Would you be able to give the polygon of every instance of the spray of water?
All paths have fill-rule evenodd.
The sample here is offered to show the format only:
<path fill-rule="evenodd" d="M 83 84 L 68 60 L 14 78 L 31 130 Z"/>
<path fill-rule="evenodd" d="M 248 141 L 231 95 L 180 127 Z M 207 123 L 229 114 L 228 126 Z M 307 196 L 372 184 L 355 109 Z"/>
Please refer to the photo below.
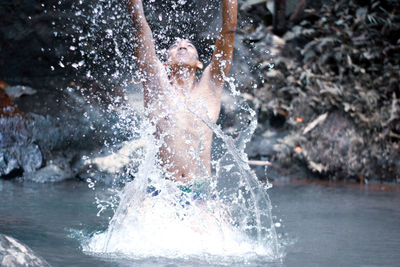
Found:
<path fill-rule="evenodd" d="M 148 122 L 143 124 L 141 131 L 147 144 L 144 159 L 133 181 L 127 184 L 120 193 L 120 203 L 106 231 L 94 234 L 83 247 L 87 252 L 109 255 L 123 255 L 137 259 L 152 257 L 183 258 L 190 257 L 196 257 L 206 260 L 210 260 L 210 255 L 219 257 L 225 261 L 229 258 L 234 261 L 238 258 L 262 258 L 269 261 L 273 261 L 280 257 L 280 253 L 271 214 L 271 205 L 266 190 L 270 185 L 260 183 L 250 169 L 247 163 L 247 158 L 243 151 L 244 147 L 256 125 L 255 120 L 235 139 L 227 135 L 216 125 L 204 119 L 204 121 L 224 143 L 226 151 L 222 157 L 216 160 L 217 177 L 202 184 L 202 191 L 198 192 L 185 190 L 185 185 L 165 179 L 165 175 L 158 163 L 157 152 L 160 145 L 153 135 L 154 126 Z"/>
<path fill-rule="evenodd" d="M 107 229 L 102 232 L 95 233 L 84 241 L 83 250 L 89 253 L 97 253 L 110 256 L 122 255 L 132 258 L 163 257 L 172 258 L 182 258 L 193 257 L 215 262 L 215 256 L 222 261 L 253 258 L 260 258 L 270 261 L 276 261 L 282 257 L 271 215 L 271 203 L 266 190 L 272 186 L 268 183 L 261 183 L 249 167 L 244 149 L 256 127 L 256 113 L 246 106 L 237 104 L 237 112 L 247 120 L 246 127 L 237 130 L 240 134 L 235 138 L 228 135 L 207 117 L 202 117 L 188 105 L 186 110 L 212 130 L 220 146 L 218 155 L 213 155 L 214 177 L 200 177 L 189 185 L 167 180 L 165 168 L 161 167 L 157 154 L 163 143 L 154 137 L 155 127 L 146 117 L 141 109 L 117 98 L 118 106 L 117 112 L 111 103 L 107 110 L 118 115 L 114 121 L 106 121 L 119 136 L 106 143 L 107 146 L 119 145 L 123 141 L 141 140 L 144 144 L 144 152 L 135 158 L 129 159 L 136 168 L 127 168 L 126 175 L 134 178 L 121 189 L 113 188 L 111 195 L 107 200 L 97 199 L 100 217 L 104 210 L 111 207 L 115 211 Z M 76 62 L 67 62 L 62 58 L 58 64 L 62 67 L 69 66 L 85 72 L 86 78 L 94 81 L 98 79 L 119 85 L 128 91 L 132 86 L 132 77 L 135 77 L 135 66 L 132 57 L 132 26 L 124 1 L 108 0 L 101 0 L 82 9 L 82 1 L 78 1 L 72 6 L 76 11 L 71 23 L 75 33 L 71 37 L 77 46 L 71 46 L 71 51 L 79 51 L 82 57 Z M 192 19 L 202 17 L 193 12 L 195 6 L 203 15 L 212 12 L 212 7 L 203 6 L 199 9 L 195 1 L 171 0 L 169 4 L 152 5 L 153 1 L 146 4 L 148 20 L 156 21 L 162 27 L 154 30 L 154 37 L 158 40 L 157 47 L 162 56 L 164 46 L 172 41 L 171 35 L 181 33 L 183 27 L 172 27 L 182 22 L 182 17 Z M 239 91 L 232 78 L 224 77 L 232 96 L 238 97 Z M 191 21 L 186 25 L 201 24 L 206 31 L 210 29 L 205 26 L 214 24 L 203 20 Z M 211 36 L 207 34 L 203 51 L 209 52 L 208 40 L 212 40 Z M 194 37 L 200 35 L 186 30 L 190 33 L 184 37 Z M 79 25 L 73 22 L 76 17 L 80 20 Z M 88 184 L 94 189 L 93 180 Z M 183 26 L 187 22 L 183 18 Z M 77 88 L 82 91 L 86 88 Z"/>

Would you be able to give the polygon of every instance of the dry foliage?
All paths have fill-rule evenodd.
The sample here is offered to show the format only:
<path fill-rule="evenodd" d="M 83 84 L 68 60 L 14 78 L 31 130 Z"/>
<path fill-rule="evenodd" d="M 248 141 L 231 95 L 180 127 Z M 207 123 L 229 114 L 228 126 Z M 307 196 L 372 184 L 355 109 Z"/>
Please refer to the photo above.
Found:
<path fill-rule="evenodd" d="M 287 113 L 287 126 L 293 132 L 283 140 L 278 152 L 280 160 L 289 161 L 294 157 L 304 159 L 312 170 L 325 175 L 344 178 L 355 177 L 361 179 L 368 178 L 391 181 L 400 181 L 400 159 L 399 154 L 400 132 L 400 82 L 400 3 L 396 1 L 349 1 L 334 1 L 329 5 L 323 5 L 320 10 L 306 9 L 303 20 L 293 27 L 282 37 L 287 43 L 274 60 L 275 66 L 272 70 L 265 69 L 264 76 L 267 82 L 255 94 L 257 107 L 261 113 L 278 113 L 282 110 Z M 315 123 L 315 119 L 326 113 L 327 117 Z"/>

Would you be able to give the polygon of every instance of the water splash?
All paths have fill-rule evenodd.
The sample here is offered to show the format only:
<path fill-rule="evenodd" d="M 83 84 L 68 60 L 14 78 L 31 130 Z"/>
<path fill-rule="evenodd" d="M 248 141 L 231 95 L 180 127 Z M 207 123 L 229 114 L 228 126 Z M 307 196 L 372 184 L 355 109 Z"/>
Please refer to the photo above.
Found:
<path fill-rule="evenodd" d="M 131 258 L 163 257 L 170 258 L 200 258 L 206 261 L 218 259 L 222 262 L 233 262 L 239 259 L 261 258 L 266 261 L 278 261 L 282 256 L 271 214 L 271 203 L 267 193 L 270 184 L 260 182 L 248 166 L 244 149 L 256 127 L 255 111 L 236 103 L 236 107 L 243 118 L 248 121 L 243 129 L 237 129 L 238 137 L 234 138 L 228 135 L 218 126 L 206 118 L 196 117 L 213 131 L 221 146 L 213 159 L 216 177 L 202 180 L 201 190 L 192 190 L 195 184 L 188 190 L 187 185 L 181 184 L 165 179 L 165 171 L 160 166 L 157 154 L 161 145 L 154 137 L 154 125 L 145 119 L 142 111 L 123 103 L 114 108 L 116 97 L 114 103 L 109 105 L 106 111 L 117 115 L 116 121 L 106 121 L 105 124 L 113 124 L 112 130 L 125 137 L 105 142 L 105 146 L 112 149 L 114 144 L 139 139 L 145 143 L 145 152 L 138 158 L 132 160 L 138 168 L 127 168 L 126 173 L 135 180 L 127 183 L 123 189 L 113 188 L 107 199 L 95 199 L 99 209 L 99 217 L 107 208 L 116 209 L 106 231 L 94 234 L 83 243 L 83 250 L 89 253 L 97 253 L 111 257 L 119 255 Z M 103 79 L 123 86 L 125 90 L 131 87 L 131 80 L 136 75 L 131 51 L 133 47 L 130 20 L 121 1 L 101 0 L 86 9 L 79 10 L 82 3 L 77 4 L 76 17 L 83 20 L 88 28 L 85 36 L 82 26 L 73 25 L 74 30 L 80 34 L 71 36 L 77 44 L 70 47 L 71 51 L 81 53 L 84 58 L 71 62 L 60 59 L 60 66 L 64 67 L 68 65 L 78 70 L 85 69 L 85 76 L 91 80 Z M 154 31 L 154 36 L 158 39 L 157 46 L 159 51 L 172 40 L 170 32 L 180 33 L 186 26 L 173 30 L 172 26 L 184 17 L 184 6 L 193 5 L 193 1 L 175 0 L 169 8 L 174 12 L 163 12 L 162 16 L 158 15 L 154 5 L 147 6 L 150 10 L 149 18 L 165 26 L 162 30 Z M 233 79 L 224 77 L 232 96 L 236 97 L 240 94 Z M 95 181 L 90 178 L 89 187 L 95 188 Z M 207 6 L 199 10 L 207 14 Z M 204 40 L 212 40 L 212 36 L 208 34 Z M 167 8 L 164 3 L 160 5 L 162 9 Z M 194 33 L 189 33 L 189 37 L 193 37 Z"/>
<path fill-rule="evenodd" d="M 246 108 L 250 112 L 251 118 L 250 125 L 240 133 L 236 140 L 229 136 L 223 133 L 220 127 L 205 120 L 202 121 L 212 129 L 216 136 L 222 139 L 227 150 L 226 154 L 218 161 L 217 170 L 217 182 L 218 189 L 217 190 L 225 201 L 225 206 L 230 212 L 234 221 L 239 227 L 239 229 L 244 229 L 250 236 L 255 235 L 258 244 L 266 244 L 271 248 L 275 255 L 279 255 L 279 250 L 277 237 L 271 214 L 272 206 L 266 190 L 273 186 L 267 181 L 264 185 L 260 182 L 247 163 L 247 156 L 244 152 L 245 146 L 250 139 L 256 128 L 257 121 L 253 110 Z"/>
<path fill-rule="evenodd" d="M 236 260 L 241 257 L 248 260 L 261 258 L 267 261 L 276 261 L 282 257 L 271 215 L 271 204 L 266 190 L 270 187 L 270 183 L 260 183 L 247 164 L 247 156 L 243 151 L 256 126 L 255 112 L 243 106 L 252 118 L 248 127 L 243 130 L 236 139 L 225 134 L 218 126 L 203 118 L 203 122 L 214 131 L 215 135 L 222 140 L 225 151 L 221 157 L 216 160 L 216 178 L 205 182 L 200 193 L 183 189 L 186 185 L 165 179 L 165 175 L 159 166 L 157 154 L 160 144 L 153 136 L 154 125 L 144 120 L 141 128 L 142 138 L 146 143 L 146 153 L 133 181 L 127 184 L 119 194 L 119 205 L 106 231 L 94 234 L 83 247 L 85 251 L 109 256 L 121 255 L 136 259 L 153 257 L 180 258 L 195 257 L 207 261 L 211 258 L 226 261 L 227 259 Z"/>

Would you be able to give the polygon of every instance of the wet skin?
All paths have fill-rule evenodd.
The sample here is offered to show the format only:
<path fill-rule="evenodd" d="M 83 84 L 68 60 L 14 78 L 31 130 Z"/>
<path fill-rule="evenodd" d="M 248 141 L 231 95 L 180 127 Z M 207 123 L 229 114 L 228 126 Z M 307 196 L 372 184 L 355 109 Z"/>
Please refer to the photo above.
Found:
<path fill-rule="evenodd" d="M 141 0 L 130 0 L 129 5 L 136 28 L 136 41 L 137 48 L 134 53 L 144 89 L 144 101 L 145 109 L 149 118 L 156 126 L 155 136 L 161 141 L 159 155 L 161 163 L 175 181 L 188 182 L 194 178 L 211 176 L 210 158 L 211 160 L 212 130 L 207 127 L 203 120 L 216 123 L 220 112 L 221 98 L 224 82 L 224 77 L 228 74 L 232 60 L 234 36 L 235 35 L 237 6 L 236 0 L 222 0 L 222 28 L 217 39 L 213 56 L 210 65 L 206 67 L 198 81 L 196 77 L 196 71 L 201 70 L 203 65 L 199 60 L 197 50 L 189 40 L 179 39 L 169 48 L 166 62 L 162 63 L 156 56 L 152 34 L 144 15 Z"/>
<path fill-rule="evenodd" d="M 160 78 L 165 80 L 164 86 L 160 89 L 160 93 L 146 100 L 146 106 L 148 109 L 151 120 L 156 124 L 156 136 L 163 141 L 159 154 L 163 164 L 167 169 L 169 173 L 173 174 L 176 180 L 186 182 L 195 177 L 202 177 L 211 175 L 210 161 L 212 138 L 212 131 L 201 120 L 205 120 L 216 123 L 220 112 L 221 92 L 222 88 L 208 79 L 210 74 L 209 68 L 205 70 L 201 79 L 190 84 L 185 83 L 181 84 L 168 75 L 167 70 L 160 68 Z M 172 46 L 169 51 L 168 64 L 167 68 L 176 68 L 176 65 L 181 64 L 183 66 L 194 65 L 198 62 L 196 49 L 186 40 L 181 40 Z M 182 79 L 189 79 L 185 77 L 190 70 L 183 67 L 180 67 L 174 71 L 179 71 L 183 75 Z"/>

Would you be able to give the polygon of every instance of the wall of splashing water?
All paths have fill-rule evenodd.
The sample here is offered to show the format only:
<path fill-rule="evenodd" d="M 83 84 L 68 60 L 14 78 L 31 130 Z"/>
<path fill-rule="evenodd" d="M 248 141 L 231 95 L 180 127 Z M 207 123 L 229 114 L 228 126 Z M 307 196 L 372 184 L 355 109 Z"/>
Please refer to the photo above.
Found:
<path fill-rule="evenodd" d="M 227 134 L 220 127 L 204 118 L 200 118 L 215 134 L 212 160 L 213 178 L 205 180 L 201 192 L 187 192 L 178 187 L 179 184 L 166 179 L 158 163 L 157 152 L 161 144 L 153 138 L 154 126 L 145 119 L 140 94 L 140 86 L 134 83 L 135 73 L 135 65 L 132 56 L 132 24 L 123 1 L 108 1 L 102 0 L 91 3 L 88 8 L 82 9 L 82 2 L 78 1 L 72 6 L 75 16 L 71 20 L 71 26 L 74 31 L 71 36 L 77 43 L 71 49 L 80 51 L 82 58 L 79 62 L 68 62 L 61 60 L 59 64 L 69 64 L 78 71 L 84 72 L 87 79 L 106 81 L 121 86 L 130 97 L 115 109 L 109 106 L 108 111 L 118 113 L 118 119 L 114 123 L 113 128 L 126 138 L 126 142 L 134 144 L 140 141 L 144 153 L 138 153 L 126 170 L 126 177 L 132 178 L 122 187 L 114 184 L 107 199 L 97 199 L 99 210 L 98 216 L 103 216 L 103 210 L 112 209 L 114 213 L 106 231 L 96 233 L 84 240 L 83 249 L 89 253 L 99 253 L 103 255 L 123 255 L 130 258 L 160 257 L 177 258 L 195 257 L 207 259 L 210 255 L 223 261 L 255 257 L 271 261 L 282 258 L 271 214 L 271 204 L 267 192 L 271 185 L 267 182 L 261 184 L 249 167 L 244 149 L 256 127 L 255 112 L 240 102 L 238 84 L 233 78 L 227 78 L 227 90 L 235 101 L 235 117 L 239 119 L 232 134 Z M 159 3 L 155 1 L 144 1 L 147 16 L 156 39 L 160 58 L 164 56 L 165 50 L 175 37 L 184 37 L 196 40 L 203 61 L 207 61 L 212 52 L 212 46 L 219 22 L 219 1 L 210 1 L 207 6 L 198 1 L 172 0 Z M 120 138 L 106 144 L 112 147 L 121 145 Z M 89 179 L 89 187 L 95 188 L 93 180 Z"/>

